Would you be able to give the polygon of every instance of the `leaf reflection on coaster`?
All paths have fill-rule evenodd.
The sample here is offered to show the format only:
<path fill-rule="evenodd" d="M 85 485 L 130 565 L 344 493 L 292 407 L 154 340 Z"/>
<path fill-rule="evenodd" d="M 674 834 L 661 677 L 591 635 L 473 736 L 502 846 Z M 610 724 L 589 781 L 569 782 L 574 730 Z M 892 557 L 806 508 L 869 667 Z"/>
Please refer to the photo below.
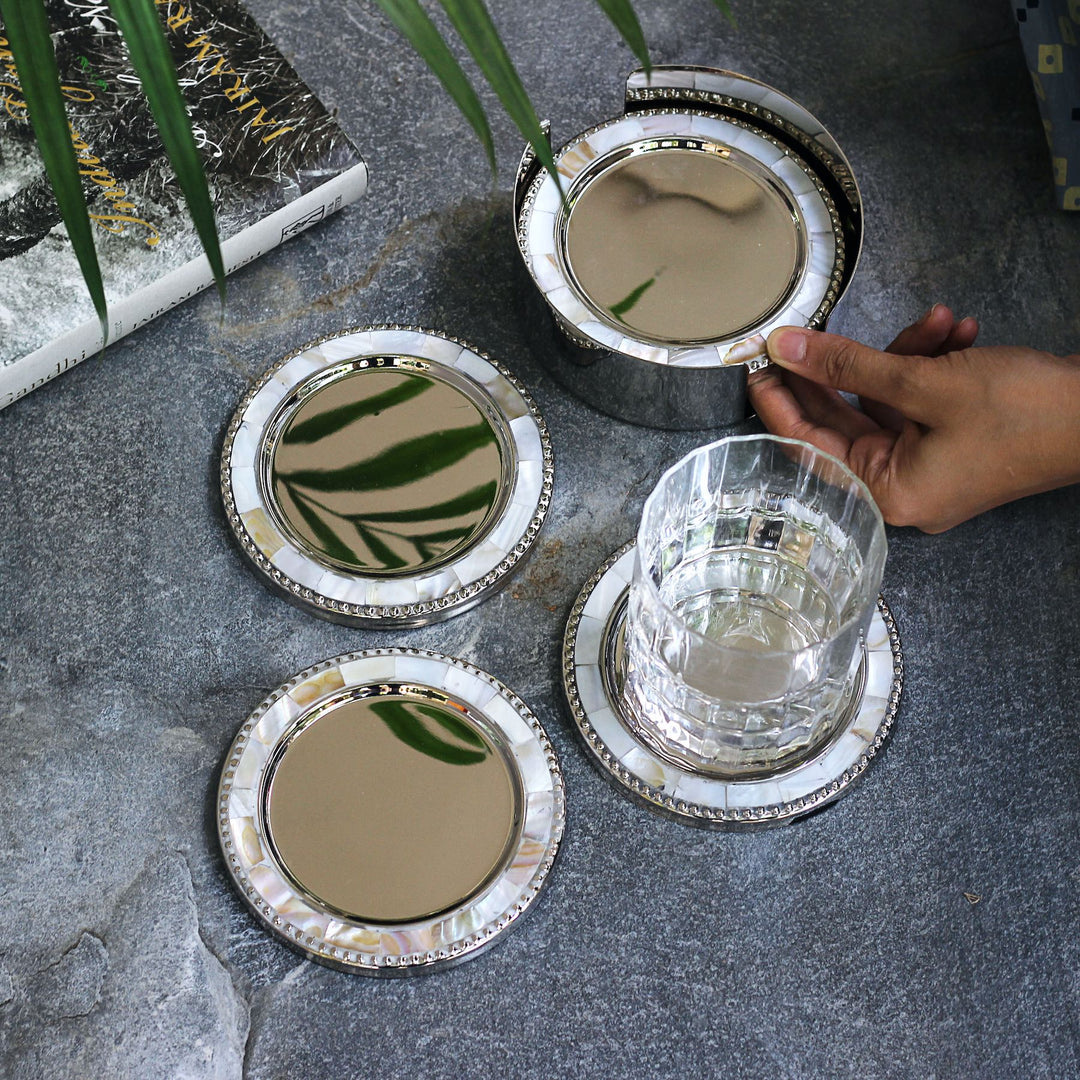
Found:
<path fill-rule="evenodd" d="M 370 708 L 402 742 L 418 752 L 452 765 L 470 765 L 485 761 L 490 752 L 481 737 L 465 723 L 449 715 L 442 709 L 429 706 L 411 704 L 407 706 L 399 700 L 372 701 Z M 421 716 L 433 719 L 463 742 L 470 743 L 480 749 L 466 749 L 435 736 L 422 721 Z"/>
<path fill-rule="evenodd" d="M 273 491 L 283 517 L 301 541 L 332 563 L 350 572 L 407 573 L 439 560 L 466 543 L 484 525 L 495 503 L 503 457 L 496 432 L 474 403 L 458 389 L 415 370 L 361 369 L 325 384 L 306 396 L 279 434 L 273 453 Z M 449 499 L 439 497 L 466 484 L 471 485 Z M 472 483 L 477 476 L 492 477 L 480 485 Z M 428 431 L 434 416 L 440 427 Z"/>

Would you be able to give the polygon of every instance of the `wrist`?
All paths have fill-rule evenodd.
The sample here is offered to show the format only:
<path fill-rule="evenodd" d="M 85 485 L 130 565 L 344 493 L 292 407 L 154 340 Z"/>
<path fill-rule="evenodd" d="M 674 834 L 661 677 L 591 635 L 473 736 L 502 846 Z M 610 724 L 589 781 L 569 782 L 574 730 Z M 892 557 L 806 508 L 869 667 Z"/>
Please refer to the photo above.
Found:
<path fill-rule="evenodd" d="M 1080 353 L 1066 357 L 1046 356 L 1045 369 L 1035 374 L 1039 383 L 1038 406 L 1033 415 L 1026 475 L 1018 476 L 1026 488 L 1021 494 L 1043 491 L 1080 482 Z"/>

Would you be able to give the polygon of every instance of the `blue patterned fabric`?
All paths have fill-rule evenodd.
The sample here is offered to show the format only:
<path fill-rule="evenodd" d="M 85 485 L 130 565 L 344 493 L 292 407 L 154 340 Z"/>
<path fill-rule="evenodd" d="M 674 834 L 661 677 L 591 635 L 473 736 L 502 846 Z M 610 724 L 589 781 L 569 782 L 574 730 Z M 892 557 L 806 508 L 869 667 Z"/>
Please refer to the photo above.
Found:
<path fill-rule="evenodd" d="M 1056 202 L 1061 209 L 1080 211 L 1080 44 L 1080 0 L 1022 0 L 1014 10 L 1028 67 L 1032 77 L 1051 153 Z"/>

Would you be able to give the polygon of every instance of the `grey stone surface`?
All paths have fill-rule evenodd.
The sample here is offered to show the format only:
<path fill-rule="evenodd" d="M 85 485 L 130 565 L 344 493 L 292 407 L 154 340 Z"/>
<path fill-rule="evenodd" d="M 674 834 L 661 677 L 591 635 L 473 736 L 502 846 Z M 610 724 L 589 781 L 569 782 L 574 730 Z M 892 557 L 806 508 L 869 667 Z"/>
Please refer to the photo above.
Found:
<path fill-rule="evenodd" d="M 494 189 L 465 124 L 370 4 L 252 0 L 252 9 L 366 152 L 373 179 L 365 200 L 232 277 L 225 319 L 210 295 L 186 304 L 0 414 L 0 1072 L 9 1077 L 330 1078 L 375 1076 L 1006 1077 L 1080 1074 L 1078 917 L 1080 492 L 1066 489 L 1000 508 L 939 537 L 892 529 L 885 589 L 903 636 L 909 680 L 893 743 L 859 788 L 819 816 L 756 836 L 698 833 L 631 805 L 589 768 L 560 707 L 557 648 L 577 587 L 634 529 L 643 499 L 663 468 L 713 433 L 655 433 L 605 419 L 565 395 L 530 353 L 518 317 L 508 189 L 520 146 L 506 121 L 495 121 L 502 173 Z M 549 893 L 499 947 L 468 965 L 423 980 L 375 982 L 319 969 L 262 934 L 230 887 L 217 849 L 211 808 L 221 756 L 244 717 L 274 685 L 322 657 L 389 642 L 433 648 L 477 662 L 515 688 L 536 710 L 560 752 L 569 788 L 569 829 Z M 215 484 L 222 429 L 245 387 L 264 367 L 305 341 L 349 325 L 395 320 L 431 325 L 468 338 L 503 360 L 533 389 L 552 430 L 558 464 L 554 507 L 536 555 L 504 591 L 473 612 L 431 629 L 382 636 L 320 622 L 265 592 L 231 547 Z M 862 265 L 833 327 L 879 345 L 936 299 L 982 319 L 983 339 L 1071 352 L 1080 345 L 1080 219 L 1053 211 L 1045 143 L 1007 6 L 910 0 L 870 5 L 735 2 L 735 32 L 702 0 L 659 0 L 639 7 L 657 59 L 731 67 L 783 88 L 821 116 L 848 153 L 862 184 L 868 223 Z M 573 0 L 528 4 L 492 4 L 533 97 L 563 138 L 618 111 L 629 58 L 595 5 Z"/>

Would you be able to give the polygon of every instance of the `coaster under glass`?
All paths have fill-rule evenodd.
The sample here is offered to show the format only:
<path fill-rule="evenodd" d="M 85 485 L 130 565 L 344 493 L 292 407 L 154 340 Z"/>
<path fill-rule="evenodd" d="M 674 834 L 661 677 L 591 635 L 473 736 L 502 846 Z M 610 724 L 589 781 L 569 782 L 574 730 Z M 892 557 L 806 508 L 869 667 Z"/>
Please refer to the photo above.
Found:
<path fill-rule="evenodd" d="M 598 769 L 630 797 L 683 822 L 705 828 L 758 828 L 786 823 L 824 807 L 850 790 L 885 744 L 898 712 L 903 682 L 903 659 L 897 627 L 884 600 L 880 596 L 866 641 L 864 658 L 853 701 L 847 702 L 842 719 L 826 743 L 806 757 L 771 774 L 735 779 L 698 771 L 666 755 L 639 734 L 620 700 L 617 654 L 634 566 L 635 546 L 632 541 L 608 558 L 583 587 L 572 609 L 564 637 L 563 676 L 565 695 L 578 732 Z"/>

